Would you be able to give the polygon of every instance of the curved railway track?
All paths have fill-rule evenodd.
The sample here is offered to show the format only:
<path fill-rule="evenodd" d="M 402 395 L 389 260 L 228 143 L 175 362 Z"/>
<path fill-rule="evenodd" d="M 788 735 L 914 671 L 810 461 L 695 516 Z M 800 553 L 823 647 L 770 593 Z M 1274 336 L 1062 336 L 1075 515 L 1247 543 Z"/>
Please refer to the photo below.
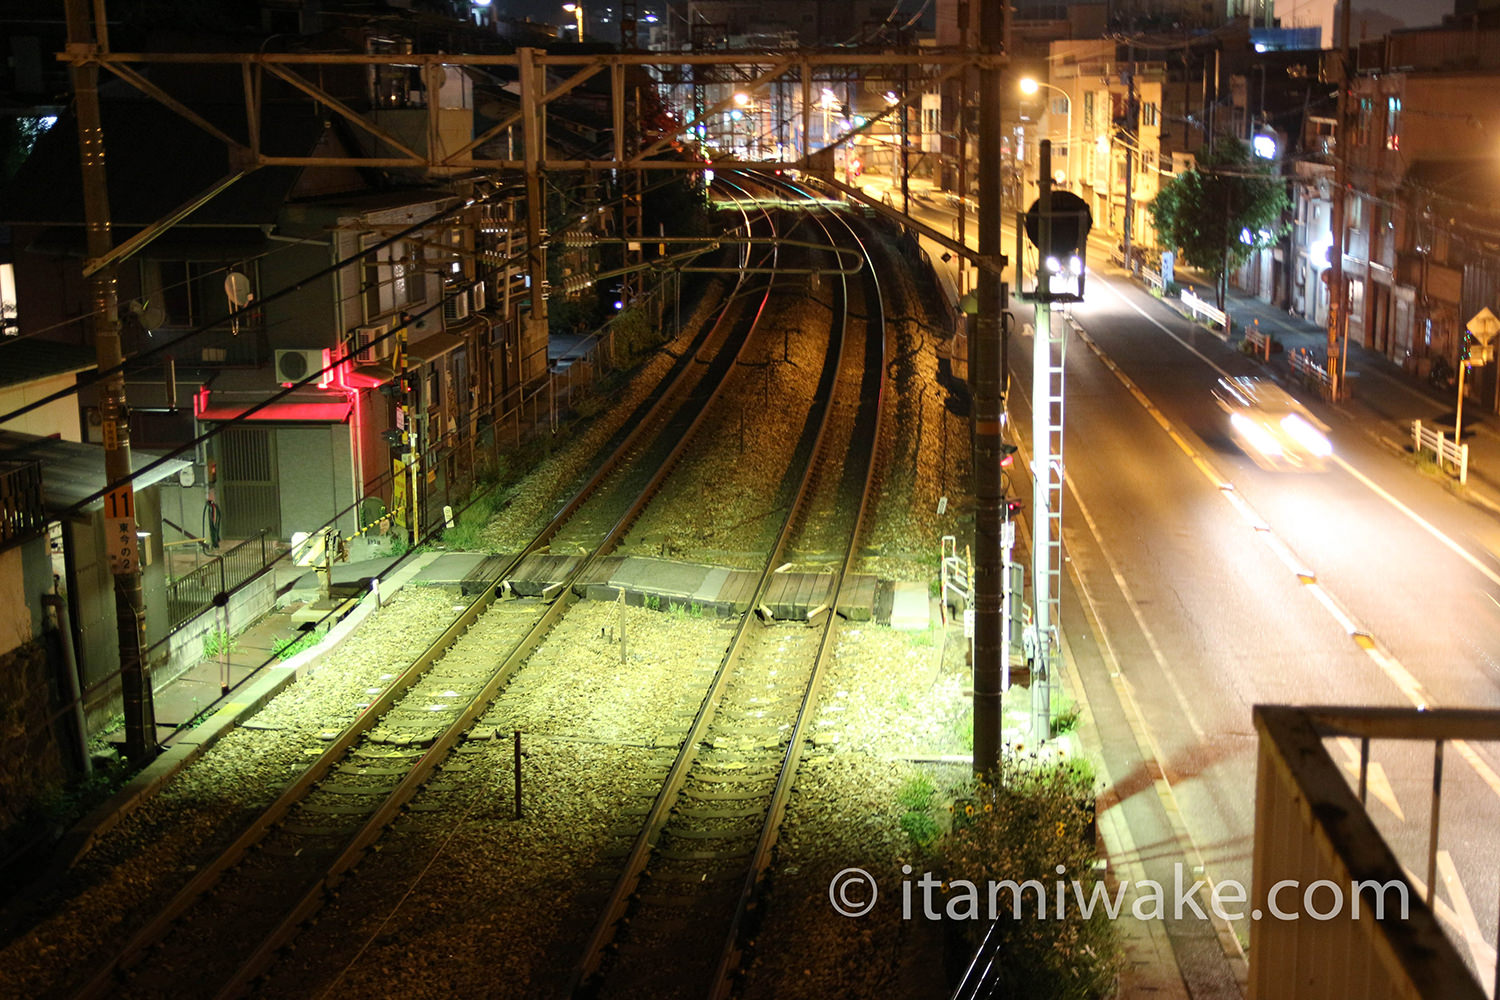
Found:
<path fill-rule="evenodd" d="M 885 341 L 881 292 L 870 255 L 849 223 L 832 217 L 818 223 L 830 241 L 854 242 L 864 260 L 858 289 L 841 276 L 834 289 L 835 315 L 815 427 L 796 495 L 763 566 L 753 606 L 759 606 L 787 554 L 801 548 L 839 552 L 829 606 L 813 613 L 817 627 L 761 629 L 754 614 L 743 617 L 678 753 L 649 809 L 574 973 L 573 995 L 613 997 L 727 996 L 740 963 L 743 939 L 756 918 L 760 879 L 769 865 L 833 644 L 841 596 L 854 564 L 876 464 L 876 443 L 884 399 Z"/>
<path fill-rule="evenodd" d="M 769 296 L 769 285 L 748 277 L 655 393 L 626 422 L 623 437 L 605 461 L 496 578 L 507 578 L 526 556 L 541 550 L 586 506 L 615 508 L 590 556 L 582 560 L 552 601 L 503 601 L 494 607 L 500 588 L 490 587 L 463 610 L 446 631 L 376 696 L 355 721 L 215 859 L 197 871 L 191 880 L 88 980 L 76 996 L 170 995 L 181 989 L 184 975 L 193 976 L 196 993 L 238 994 L 319 905 L 326 891 L 344 875 L 435 771 L 484 708 L 574 600 L 572 583 L 624 534 L 673 467 L 722 388 Z M 444 669 L 445 656 L 461 638 L 505 651 L 481 668 Z M 728 306 L 754 289 L 760 305 L 735 311 Z M 299 886 L 290 910 L 286 905 L 288 884 Z M 771 225 L 771 213 L 763 212 L 762 225 Z"/>

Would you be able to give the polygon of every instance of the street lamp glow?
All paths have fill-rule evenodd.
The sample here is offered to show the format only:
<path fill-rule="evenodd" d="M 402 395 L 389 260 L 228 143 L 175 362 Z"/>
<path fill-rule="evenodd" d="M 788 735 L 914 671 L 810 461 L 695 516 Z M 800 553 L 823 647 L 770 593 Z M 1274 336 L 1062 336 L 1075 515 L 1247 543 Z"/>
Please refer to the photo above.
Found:
<path fill-rule="evenodd" d="M 584 36 L 584 15 L 583 4 L 571 2 L 562 4 L 562 10 L 573 15 L 575 19 L 577 34 L 577 40 L 582 43 Z"/>
<path fill-rule="evenodd" d="M 1035 95 L 1043 88 L 1054 91 L 1064 99 L 1066 112 L 1066 132 L 1063 140 L 1063 144 L 1067 153 L 1071 154 L 1072 150 L 1071 144 L 1072 134 L 1072 108 L 1071 95 L 1064 89 L 1055 85 L 1039 81 L 1031 77 L 1022 77 L 1017 84 L 1024 95 Z M 1070 165 L 1072 158 L 1069 154 Z M 1100 142 L 1104 141 L 1102 136 Z"/>
<path fill-rule="evenodd" d="M 751 99 L 749 95 L 743 92 L 738 92 L 733 95 L 733 102 L 741 108 L 745 107 L 749 104 Z"/>

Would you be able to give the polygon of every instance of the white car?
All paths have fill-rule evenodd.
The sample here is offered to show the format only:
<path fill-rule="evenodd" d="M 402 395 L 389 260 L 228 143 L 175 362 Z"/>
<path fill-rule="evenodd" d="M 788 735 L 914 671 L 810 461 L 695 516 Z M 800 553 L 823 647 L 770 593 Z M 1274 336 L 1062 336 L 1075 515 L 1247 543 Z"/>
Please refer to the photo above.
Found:
<path fill-rule="evenodd" d="M 1327 435 L 1330 429 L 1281 387 L 1265 378 L 1246 376 L 1235 376 L 1218 380 L 1213 392 L 1216 402 L 1228 414 L 1232 433 L 1250 456 L 1262 464 L 1271 467 L 1319 468 L 1332 453 L 1332 446 Z"/>

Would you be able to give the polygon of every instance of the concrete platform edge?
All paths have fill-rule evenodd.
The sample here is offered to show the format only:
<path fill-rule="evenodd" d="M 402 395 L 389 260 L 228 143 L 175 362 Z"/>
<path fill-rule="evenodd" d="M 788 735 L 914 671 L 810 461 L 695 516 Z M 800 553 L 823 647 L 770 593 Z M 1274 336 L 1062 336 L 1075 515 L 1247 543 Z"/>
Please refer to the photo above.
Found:
<path fill-rule="evenodd" d="M 252 717 L 274 697 L 314 668 L 317 661 L 344 641 L 376 609 L 376 602 L 365 600 L 327 633 L 322 641 L 284 663 L 266 668 L 265 674 L 250 684 L 236 700 L 227 703 L 195 729 L 185 731 L 117 792 L 78 821 L 60 840 L 54 855 L 58 867 L 71 868 L 87 854 L 104 834 L 115 827 L 124 817 L 160 791 L 168 781 L 231 730 Z M 382 602 L 411 580 L 439 554 L 422 553 L 381 586 Z"/>

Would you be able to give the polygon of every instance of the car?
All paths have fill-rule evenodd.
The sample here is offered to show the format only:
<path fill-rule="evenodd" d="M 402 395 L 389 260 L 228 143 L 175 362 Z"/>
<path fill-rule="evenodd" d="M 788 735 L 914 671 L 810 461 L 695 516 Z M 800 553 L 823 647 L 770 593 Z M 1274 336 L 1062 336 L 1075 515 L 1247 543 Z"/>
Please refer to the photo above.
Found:
<path fill-rule="evenodd" d="M 1334 453 L 1328 435 L 1330 428 L 1285 390 L 1269 379 L 1252 376 L 1230 376 L 1219 380 L 1212 391 L 1218 406 L 1228 414 L 1232 434 L 1248 454 L 1262 465 L 1273 468 L 1318 469 Z"/>

